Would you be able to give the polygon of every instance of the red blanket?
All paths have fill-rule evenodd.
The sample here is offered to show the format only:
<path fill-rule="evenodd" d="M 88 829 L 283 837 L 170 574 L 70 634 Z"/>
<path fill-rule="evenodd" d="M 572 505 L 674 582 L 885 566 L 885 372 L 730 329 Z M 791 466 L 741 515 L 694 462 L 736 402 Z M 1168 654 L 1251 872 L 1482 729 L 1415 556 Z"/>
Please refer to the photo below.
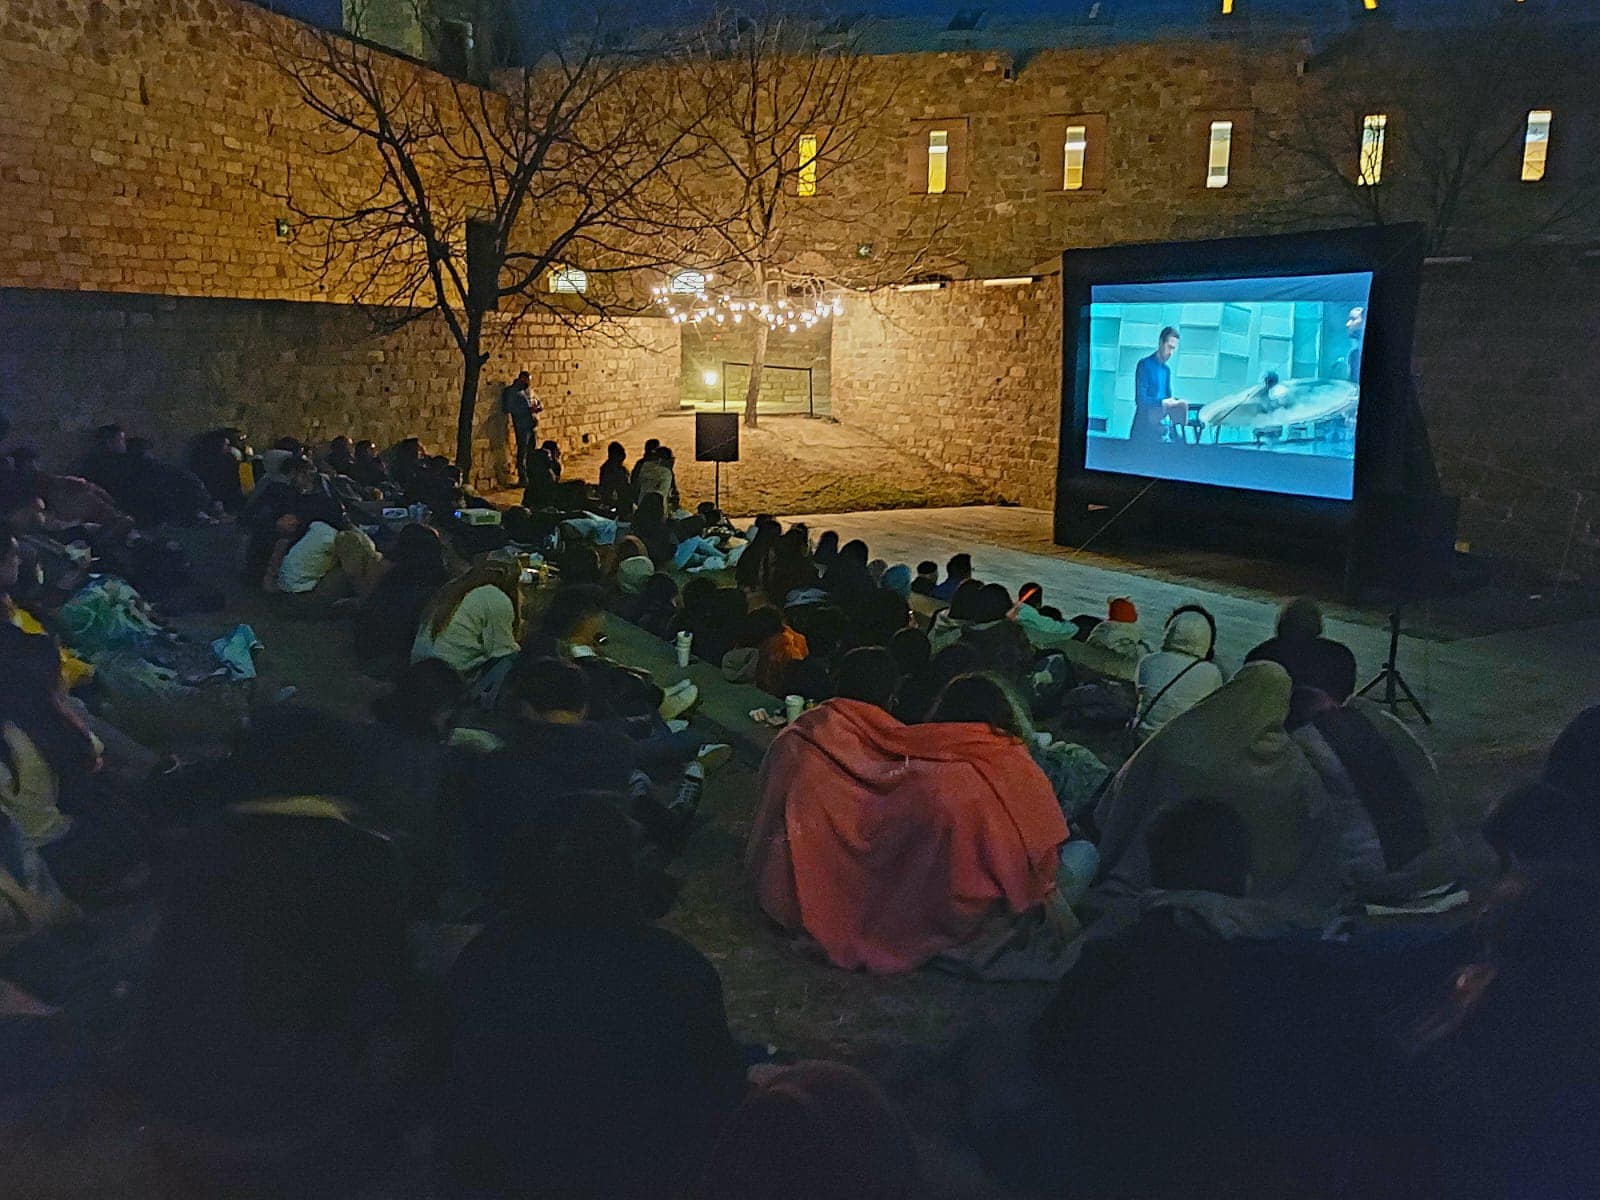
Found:
<path fill-rule="evenodd" d="M 997 903 L 1018 914 L 1041 902 L 1054 889 L 1059 850 L 1069 834 L 1050 785 L 1022 744 L 977 723 L 905 725 L 874 705 L 834 699 L 806 713 L 775 740 L 762 766 L 761 797 L 746 856 L 764 911 L 790 931 L 804 930 L 821 945 L 835 966 L 888 973 L 910 970 L 969 939 Z"/>

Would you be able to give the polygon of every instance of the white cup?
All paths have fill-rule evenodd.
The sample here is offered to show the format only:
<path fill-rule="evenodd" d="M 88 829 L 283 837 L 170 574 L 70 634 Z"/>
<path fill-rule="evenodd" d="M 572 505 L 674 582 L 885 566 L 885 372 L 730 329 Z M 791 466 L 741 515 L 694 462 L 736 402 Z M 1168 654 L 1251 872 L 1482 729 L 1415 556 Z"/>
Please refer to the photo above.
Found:
<path fill-rule="evenodd" d="M 689 665 L 693 634 L 688 631 L 681 631 L 676 635 L 675 644 L 677 663 L 681 669 Z"/>
<path fill-rule="evenodd" d="M 784 702 L 786 719 L 790 722 L 797 720 L 804 710 L 805 702 L 803 695 L 791 694 L 785 697 Z"/>

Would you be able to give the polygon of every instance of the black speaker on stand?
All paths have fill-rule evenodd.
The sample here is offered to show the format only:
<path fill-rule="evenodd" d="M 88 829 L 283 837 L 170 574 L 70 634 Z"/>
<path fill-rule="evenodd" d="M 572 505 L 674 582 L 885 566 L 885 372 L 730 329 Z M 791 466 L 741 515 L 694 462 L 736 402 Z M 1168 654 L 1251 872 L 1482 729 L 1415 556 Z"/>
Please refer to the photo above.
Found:
<path fill-rule="evenodd" d="M 1347 569 L 1346 590 L 1353 598 L 1375 593 L 1390 605 L 1388 657 L 1378 674 L 1355 692 L 1360 696 L 1382 689 L 1377 701 L 1397 715 L 1400 704 L 1410 704 L 1424 723 L 1432 724 L 1431 717 L 1397 665 L 1402 639 L 1403 608 L 1408 604 L 1458 592 L 1455 577 L 1455 541 L 1459 510 L 1457 498 L 1435 495 L 1374 495 L 1361 500 L 1352 534 Z"/>
<path fill-rule="evenodd" d="M 720 469 L 723 462 L 739 462 L 739 427 L 740 417 L 739 413 L 697 412 L 695 430 L 695 461 L 715 463 L 714 504 L 720 511 Z"/>

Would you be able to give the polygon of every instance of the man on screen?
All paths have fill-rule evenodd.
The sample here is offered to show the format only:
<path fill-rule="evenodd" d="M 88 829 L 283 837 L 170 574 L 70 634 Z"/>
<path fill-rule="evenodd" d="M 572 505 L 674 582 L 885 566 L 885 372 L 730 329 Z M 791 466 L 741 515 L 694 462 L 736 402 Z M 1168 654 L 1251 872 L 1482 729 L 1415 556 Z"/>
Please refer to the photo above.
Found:
<path fill-rule="evenodd" d="M 1163 440 L 1163 418 L 1171 411 L 1176 429 L 1187 409 L 1183 402 L 1175 399 L 1172 394 L 1172 373 L 1170 362 L 1178 347 L 1180 333 L 1170 325 L 1161 330 L 1155 352 L 1137 362 L 1135 378 L 1135 412 L 1129 434 L 1130 441 L 1146 442 Z"/>

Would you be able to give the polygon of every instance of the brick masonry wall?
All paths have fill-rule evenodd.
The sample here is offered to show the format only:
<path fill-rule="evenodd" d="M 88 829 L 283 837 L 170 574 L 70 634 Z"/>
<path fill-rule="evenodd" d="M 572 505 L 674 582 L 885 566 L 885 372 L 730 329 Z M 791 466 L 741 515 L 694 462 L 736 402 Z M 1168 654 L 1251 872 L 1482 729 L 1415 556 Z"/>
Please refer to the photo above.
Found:
<path fill-rule="evenodd" d="M 1600 341 L 1600 266 L 1567 248 L 1548 248 L 1467 263 L 1426 267 L 1416 335 L 1416 362 L 1431 442 L 1446 490 L 1462 497 L 1462 534 L 1474 550 L 1521 561 L 1545 570 L 1591 575 L 1600 570 L 1600 415 L 1587 348 Z M 833 391 L 836 415 L 945 468 L 990 482 L 1005 500 L 1051 509 L 1059 447 L 1061 313 L 1057 279 L 1047 278 L 1030 287 L 1002 288 L 959 282 L 937 292 L 891 293 L 849 302 L 835 326 Z"/>
<path fill-rule="evenodd" d="M 370 438 L 385 446 L 412 434 L 443 453 L 453 453 L 461 366 L 459 356 L 438 319 L 429 316 L 391 332 L 376 332 L 361 311 L 350 306 L 8 289 L 0 292 L 0 406 L 13 420 L 15 440 L 35 442 L 55 464 L 77 460 L 93 427 L 115 419 L 170 454 L 181 454 L 192 435 L 223 424 L 244 427 L 261 447 L 286 434 L 324 443 L 338 433 Z M 568 451 L 607 437 L 678 403 L 679 350 L 676 327 L 654 318 L 631 321 L 609 335 L 574 332 L 550 320 L 529 319 L 503 344 L 496 338 L 478 402 L 477 483 L 490 484 L 509 453 L 497 392 L 519 369 L 528 368 L 546 409 L 539 430 Z"/>

